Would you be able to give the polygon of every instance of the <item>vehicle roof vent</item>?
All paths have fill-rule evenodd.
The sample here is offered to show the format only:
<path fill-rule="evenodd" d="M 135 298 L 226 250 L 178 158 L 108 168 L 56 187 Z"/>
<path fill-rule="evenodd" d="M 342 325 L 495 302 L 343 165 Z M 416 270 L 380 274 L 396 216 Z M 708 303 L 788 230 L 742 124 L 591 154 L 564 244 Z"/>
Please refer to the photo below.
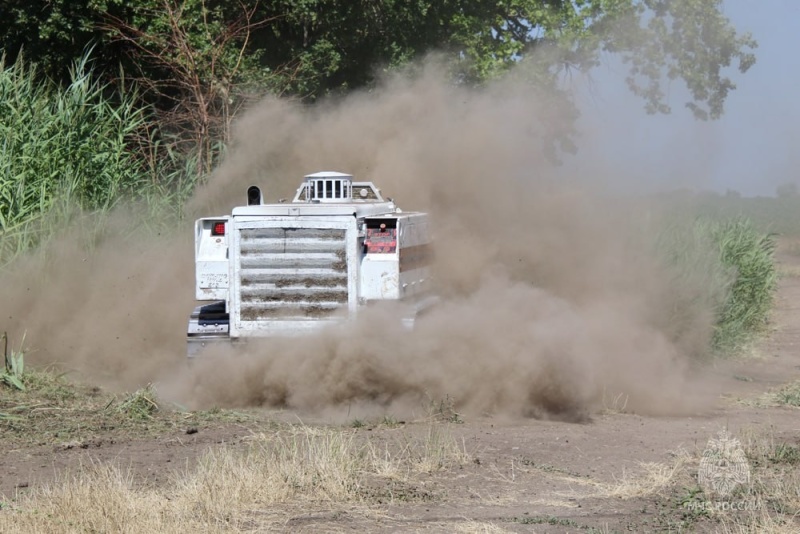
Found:
<path fill-rule="evenodd" d="M 305 176 L 305 180 L 298 192 L 296 200 L 303 202 L 329 202 L 333 203 L 352 202 L 352 175 L 336 172 L 320 172 Z"/>
<path fill-rule="evenodd" d="M 385 202 L 379 190 L 372 182 L 354 182 L 352 175 L 336 172 L 325 171 L 305 176 L 305 180 L 297 190 L 293 202 L 298 203 L 346 203 Z"/>

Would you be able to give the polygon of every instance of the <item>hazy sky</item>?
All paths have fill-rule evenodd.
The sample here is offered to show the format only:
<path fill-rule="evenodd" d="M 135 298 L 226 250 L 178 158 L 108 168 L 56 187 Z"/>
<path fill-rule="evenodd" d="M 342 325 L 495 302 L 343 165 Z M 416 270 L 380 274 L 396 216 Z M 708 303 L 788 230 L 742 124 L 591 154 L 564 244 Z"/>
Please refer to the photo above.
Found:
<path fill-rule="evenodd" d="M 800 16 L 800 0 L 724 0 L 724 10 L 739 32 L 751 32 L 758 42 L 756 63 L 744 76 L 734 69 L 728 71 L 738 88 L 727 97 L 725 114 L 720 120 L 707 123 L 696 121 L 683 105 L 685 101 L 681 83 L 674 82 L 670 100 L 673 110 L 670 116 L 648 116 L 643 112 L 642 102 L 631 96 L 622 82 L 624 71 L 619 67 L 603 66 L 593 75 L 595 83 L 591 92 L 584 91 L 581 98 L 583 117 L 580 124 L 585 133 L 579 144 L 582 154 L 575 163 L 583 172 L 624 173 L 633 183 L 655 185 L 659 188 L 686 187 L 724 191 L 729 187 L 747 195 L 773 195 L 777 185 L 791 181 L 800 182 Z"/>

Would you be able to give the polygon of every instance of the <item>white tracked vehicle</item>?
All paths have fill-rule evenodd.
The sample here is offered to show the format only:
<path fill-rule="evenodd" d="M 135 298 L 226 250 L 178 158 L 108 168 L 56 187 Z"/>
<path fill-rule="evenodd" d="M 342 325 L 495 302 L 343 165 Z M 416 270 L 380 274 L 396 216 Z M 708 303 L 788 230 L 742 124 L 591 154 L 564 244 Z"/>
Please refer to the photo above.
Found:
<path fill-rule="evenodd" d="M 210 302 L 195 308 L 188 323 L 188 356 L 195 357 L 209 344 L 241 342 L 253 337 L 302 335 L 316 329 L 337 324 L 369 311 L 373 305 L 382 301 L 403 302 L 401 318 L 406 325 L 411 325 L 417 315 L 434 303 L 429 268 L 432 252 L 427 214 L 402 211 L 370 182 L 355 182 L 351 175 L 335 172 L 321 172 L 306 176 L 291 203 L 264 204 L 260 188 L 252 185 L 247 192 L 247 205 L 234 208 L 230 215 L 196 220 L 195 229 L 196 300 Z"/>

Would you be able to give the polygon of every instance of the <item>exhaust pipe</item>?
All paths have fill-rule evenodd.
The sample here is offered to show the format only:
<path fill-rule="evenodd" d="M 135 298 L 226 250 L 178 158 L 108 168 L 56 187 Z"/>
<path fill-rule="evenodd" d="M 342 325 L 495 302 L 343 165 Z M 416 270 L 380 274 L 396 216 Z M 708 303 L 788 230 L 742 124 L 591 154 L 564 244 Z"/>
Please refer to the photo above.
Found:
<path fill-rule="evenodd" d="M 252 185 L 247 190 L 247 206 L 262 205 L 263 203 L 263 196 L 261 191 L 258 186 Z"/>

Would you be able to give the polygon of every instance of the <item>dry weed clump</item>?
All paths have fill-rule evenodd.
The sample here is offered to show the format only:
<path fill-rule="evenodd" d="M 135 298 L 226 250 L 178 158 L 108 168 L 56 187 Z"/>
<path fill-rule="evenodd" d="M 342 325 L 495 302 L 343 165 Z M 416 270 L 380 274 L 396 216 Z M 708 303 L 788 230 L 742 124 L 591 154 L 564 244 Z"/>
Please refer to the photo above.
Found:
<path fill-rule="evenodd" d="M 154 413 L 160 410 L 156 392 L 151 383 L 147 386 L 127 395 L 125 399 L 116 406 L 116 411 L 130 418 L 142 420 L 151 419 Z"/>
<path fill-rule="evenodd" d="M 408 437 L 379 444 L 373 439 L 364 440 L 352 430 L 292 426 L 271 434 L 254 435 L 245 449 L 222 447 L 209 451 L 192 470 L 177 475 L 167 487 L 141 486 L 127 470 L 114 465 L 100 464 L 87 466 L 75 474 L 34 492 L 0 514 L 0 532 L 118 532 L 123 533 L 244 531 L 274 526 L 286 521 L 299 507 L 349 505 L 367 509 L 379 494 L 383 500 L 388 493 L 375 490 L 377 484 L 400 480 L 411 486 L 417 474 L 450 467 L 466 460 L 465 452 L 444 427 L 432 426 L 419 437 Z"/>
<path fill-rule="evenodd" d="M 723 534 L 751 534 L 756 532 L 762 534 L 796 534 L 800 528 L 796 518 L 793 517 L 788 519 L 781 514 L 762 509 L 762 510 L 751 513 L 744 517 L 735 516 L 731 517 L 724 516 L 720 518 L 720 524 L 717 531 Z"/>
<path fill-rule="evenodd" d="M 667 463 L 653 462 L 643 462 L 639 464 L 639 468 L 636 473 L 624 472 L 620 478 L 609 484 L 600 484 L 595 494 L 596 497 L 609 498 L 617 498 L 626 500 L 662 494 L 680 482 L 687 472 L 687 466 L 693 462 L 690 455 L 684 451 L 678 451 L 671 462 Z"/>
<path fill-rule="evenodd" d="M 729 534 L 751 532 L 779 534 L 800 532 L 800 444 L 786 443 L 771 433 L 751 432 L 743 430 L 741 445 L 751 473 L 750 481 L 740 485 L 729 495 L 714 495 L 706 493 L 697 482 L 702 451 L 688 452 L 682 449 L 676 450 L 671 461 L 642 463 L 633 472 L 624 472 L 620 478 L 612 483 L 592 483 L 593 490 L 587 495 L 592 498 L 655 501 L 658 515 L 652 518 L 659 530 L 679 531 L 690 530 L 723 532 Z"/>
<path fill-rule="evenodd" d="M 454 532 L 462 534 L 508 534 L 512 532 L 492 523 L 476 521 L 466 521 L 453 525 L 441 525 L 443 530 L 452 529 Z"/>
<path fill-rule="evenodd" d="M 84 443 L 101 438 L 110 438 L 137 435 L 148 435 L 193 425 L 225 421 L 246 421 L 248 416 L 239 412 L 213 410 L 188 412 L 177 406 L 171 406 L 159 398 L 154 388 L 149 386 L 119 397 L 96 387 L 71 382 L 54 369 L 33 369 L 26 367 L 19 377 L 24 389 L 6 387 L 0 384 L 0 444 L 43 444 Z"/>
<path fill-rule="evenodd" d="M 777 438 L 772 432 L 751 431 L 743 430 L 741 445 L 751 471 L 750 481 L 738 487 L 731 494 L 724 497 L 703 496 L 706 506 L 702 514 L 703 519 L 715 522 L 715 531 L 729 533 L 752 532 L 779 534 L 800 531 L 800 473 L 797 468 L 800 463 L 800 447 Z"/>
<path fill-rule="evenodd" d="M 754 398 L 744 399 L 738 400 L 741 404 L 758 407 L 773 407 L 777 406 L 792 407 L 800 407 L 800 380 L 796 380 L 765 392 Z"/>

